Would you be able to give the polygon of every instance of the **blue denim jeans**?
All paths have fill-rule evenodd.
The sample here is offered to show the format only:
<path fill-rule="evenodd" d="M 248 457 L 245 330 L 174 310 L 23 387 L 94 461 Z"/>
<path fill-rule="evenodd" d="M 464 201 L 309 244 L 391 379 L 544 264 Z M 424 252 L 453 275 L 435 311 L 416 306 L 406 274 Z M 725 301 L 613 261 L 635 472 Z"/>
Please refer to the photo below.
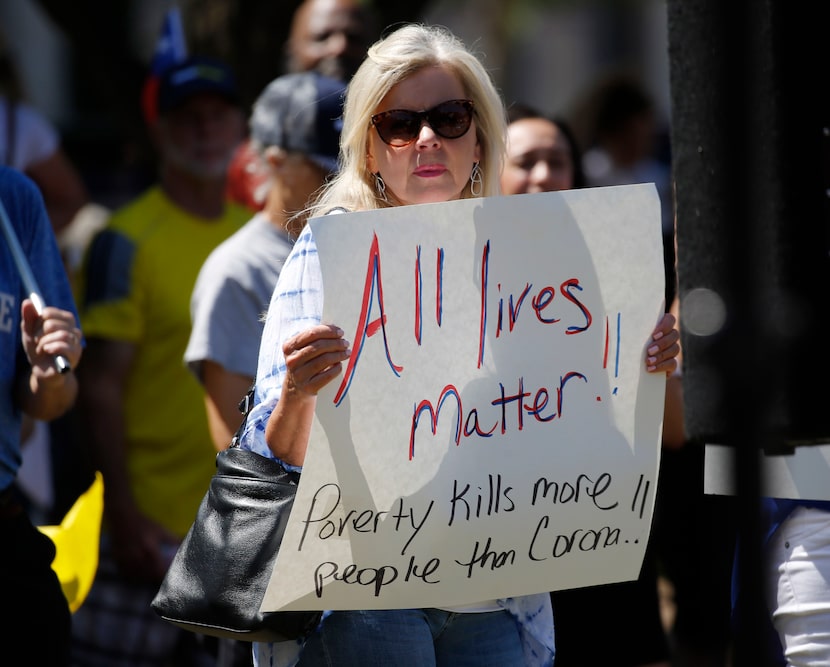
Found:
<path fill-rule="evenodd" d="M 408 667 L 521 667 L 525 665 L 517 622 L 508 612 L 456 613 L 434 609 L 408 609 L 400 610 L 336 611 L 327 616 L 316 633 L 309 637 L 297 667 L 359 667 L 383 666 Z"/>

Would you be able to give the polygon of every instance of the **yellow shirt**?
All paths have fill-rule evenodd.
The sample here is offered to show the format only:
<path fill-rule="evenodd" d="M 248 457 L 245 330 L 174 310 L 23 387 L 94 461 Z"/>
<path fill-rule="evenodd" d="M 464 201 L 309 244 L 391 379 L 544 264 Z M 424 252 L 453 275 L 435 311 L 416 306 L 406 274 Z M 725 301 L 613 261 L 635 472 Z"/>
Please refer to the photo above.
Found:
<path fill-rule="evenodd" d="M 135 359 L 126 386 L 125 406 L 127 463 L 132 492 L 141 511 L 181 537 L 189 529 L 215 468 L 215 451 L 209 433 L 202 389 L 182 361 L 191 328 L 189 302 L 198 272 L 211 250 L 242 226 L 251 215 L 246 209 L 229 203 L 221 219 L 207 220 L 193 216 L 175 205 L 156 186 L 114 214 L 103 232 L 93 242 L 78 284 L 81 325 L 85 336 L 130 342 L 137 346 Z"/>

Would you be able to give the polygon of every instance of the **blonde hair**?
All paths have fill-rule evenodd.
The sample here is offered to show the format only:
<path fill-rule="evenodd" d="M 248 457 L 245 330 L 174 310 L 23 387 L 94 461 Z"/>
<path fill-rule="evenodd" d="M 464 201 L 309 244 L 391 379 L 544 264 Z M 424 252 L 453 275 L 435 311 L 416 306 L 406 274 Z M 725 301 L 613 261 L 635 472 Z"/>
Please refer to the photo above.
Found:
<path fill-rule="evenodd" d="M 479 60 L 453 33 L 443 27 L 409 24 L 382 38 L 369 48 L 366 57 L 347 88 L 340 143 L 340 170 L 324 187 L 309 210 L 309 218 L 340 206 L 349 210 L 367 210 L 392 206 L 376 192 L 374 175 L 369 171 L 367 160 L 371 116 L 387 94 L 394 86 L 424 68 L 438 66 L 444 67 L 458 77 L 467 96 L 473 100 L 476 132 L 480 147 L 480 166 L 483 182 L 479 197 L 500 194 L 499 178 L 505 151 L 506 115 L 502 101 L 488 73 Z M 461 198 L 472 198 L 469 180 L 462 193 Z"/>

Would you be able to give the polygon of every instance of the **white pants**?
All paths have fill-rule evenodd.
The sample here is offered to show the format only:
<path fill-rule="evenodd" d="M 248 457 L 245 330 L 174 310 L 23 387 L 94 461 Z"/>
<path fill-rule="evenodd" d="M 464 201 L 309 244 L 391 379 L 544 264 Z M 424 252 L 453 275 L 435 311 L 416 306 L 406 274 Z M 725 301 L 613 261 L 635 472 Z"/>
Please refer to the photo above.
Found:
<path fill-rule="evenodd" d="M 830 512 L 812 508 L 799 507 L 785 520 L 773 536 L 768 546 L 766 568 L 767 601 L 772 613 L 772 619 L 781 641 L 788 664 L 794 667 L 828 667 L 830 663 Z"/>

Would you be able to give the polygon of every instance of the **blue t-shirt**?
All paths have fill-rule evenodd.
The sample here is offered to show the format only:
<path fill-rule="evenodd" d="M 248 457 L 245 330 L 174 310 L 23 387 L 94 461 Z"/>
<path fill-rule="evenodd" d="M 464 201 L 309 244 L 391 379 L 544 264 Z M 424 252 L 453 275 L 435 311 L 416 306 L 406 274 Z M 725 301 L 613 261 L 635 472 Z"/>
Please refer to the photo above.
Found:
<path fill-rule="evenodd" d="M 0 198 L 8 220 L 0 220 L 4 226 L 9 222 L 27 259 L 44 304 L 73 312 L 77 315 L 69 283 L 40 191 L 34 183 L 20 171 L 0 165 Z M 0 490 L 8 488 L 15 478 L 21 463 L 20 437 L 21 411 L 13 397 L 18 374 L 28 374 L 28 363 L 23 349 L 20 325 L 22 301 L 29 296 L 5 234 L 0 232 Z"/>

